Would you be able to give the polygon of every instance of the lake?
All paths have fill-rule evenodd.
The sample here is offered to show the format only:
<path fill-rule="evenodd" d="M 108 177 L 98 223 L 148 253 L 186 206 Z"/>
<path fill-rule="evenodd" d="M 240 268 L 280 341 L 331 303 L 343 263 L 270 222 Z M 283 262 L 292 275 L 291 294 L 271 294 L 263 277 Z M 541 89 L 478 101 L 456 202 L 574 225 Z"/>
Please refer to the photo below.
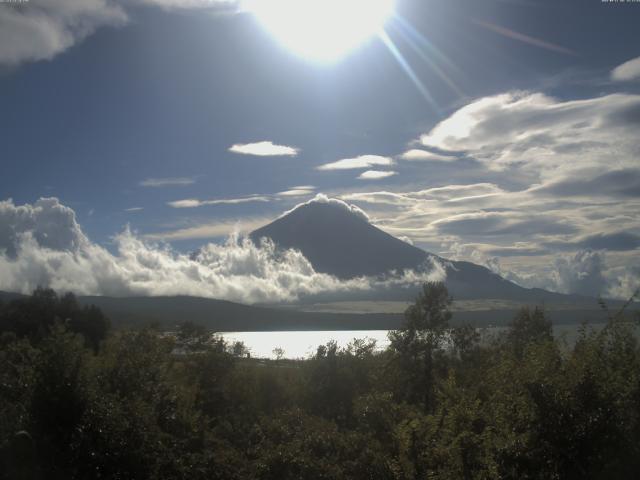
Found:
<path fill-rule="evenodd" d="M 378 349 L 385 349 L 389 343 L 387 336 L 388 330 L 346 330 L 344 331 L 283 331 L 261 332 L 231 332 L 219 334 L 228 342 L 242 341 L 250 350 L 252 357 L 261 358 L 275 358 L 274 349 L 278 347 L 284 349 L 284 358 L 293 359 L 307 358 L 315 353 L 318 346 L 333 340 L 337 342 L 339 347 L 344 347 L 354 339 L 371 339 L 376 340 Z M 576 340 L 580 325 L 554 325 L 553 329 L 556 338 L 565 338 L 568 344 L 572 345 Z M 485 341 L 505 330 L 505 327 L 490 327 L 479 329 L 481 339 Z M 590 328 L 599 329 L 603 327 L 603 323 L 589 324 Z"/>

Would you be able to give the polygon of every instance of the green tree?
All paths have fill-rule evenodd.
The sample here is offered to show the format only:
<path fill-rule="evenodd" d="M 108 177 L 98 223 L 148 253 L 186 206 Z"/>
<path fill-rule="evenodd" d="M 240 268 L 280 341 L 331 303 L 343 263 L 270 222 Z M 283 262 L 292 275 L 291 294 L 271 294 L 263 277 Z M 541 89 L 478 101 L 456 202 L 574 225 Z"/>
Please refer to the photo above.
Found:
<path fill-rule="evenodd" d="M 405 324 L 403 329 L 389 332 L 390 347 L 404 380 L 399 393 L 400 398 L 423 405 L 425 411 L 432 412 L 435 406 L 435 357 L 443 352 L 444 341 L 452 314 L 450 310 L 452 300 L 445 285 L 438 282 L 429 282 L 424 284 L 421 292 L 414 304 L 408 307 L 405 313 Z"/>

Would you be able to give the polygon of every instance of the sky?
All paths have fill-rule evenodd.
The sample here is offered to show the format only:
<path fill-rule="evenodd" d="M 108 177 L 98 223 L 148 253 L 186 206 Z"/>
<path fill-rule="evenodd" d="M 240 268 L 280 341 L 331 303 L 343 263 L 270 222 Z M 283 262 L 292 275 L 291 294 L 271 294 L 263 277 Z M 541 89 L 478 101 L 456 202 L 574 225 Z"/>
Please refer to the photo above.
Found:
<path fill-rule="evenodd" d="M 257 0 L 259 6 L 220 0 L 54 0 L 0 1 L 0 243 L 0 288 L 26 290 L 39 283 L 103 294 L 176 292 L 168 273 L 152 272 L 154 263 L 174 273 L 200 269 L 190 263 L 189 253 L 204 246 L 216 252 L 215 268 L 221 269 L 233 250 L 255 259 L 241 239 L 226 237 L 262 226 L 297 204 L 323 194 L 361 207 L 376 226 L 417 246 L 448 258 L 475 261 L 518 283 L 564 292 L 625 298 L 640 284 L 640 29 L 640 3 L 593 0 L 396 0 L 392 13 L 376 31 L 336 58 L 317 58 L 302 49 L 311 34 L 319 45 L 340 45 L 344 35 L 356 33 L 380 0 L 356 0 L 354 9 L 330 11 L 329 17 L 302 18 L 290 0 Z M 210 269 L 193 276 L 211 280 L 184 292 L 260 302 L 272 293 L 241 294 L 246 282 L 229 294 Z M 292 259 L 294 274 L 308 279 L 308 265 Z M 283 25 L 298 33 L 294 43 L 281 39 Z M 277 8 L 280 15 L 276 28 L 264 19 Z M 289 301 L 296 293 L 279 291 L 275 296 Z M 84 261 L 103 256 L 109 267 Z M 94 286 L 84 288 L 78 278 L 91 277 Z M 96 278 L 97 272 L 111 271 L 109 278 Z M 135 282 L 142 274 L 146 288 Z M 325 289 L 334 280 L 321 279 Z"/>

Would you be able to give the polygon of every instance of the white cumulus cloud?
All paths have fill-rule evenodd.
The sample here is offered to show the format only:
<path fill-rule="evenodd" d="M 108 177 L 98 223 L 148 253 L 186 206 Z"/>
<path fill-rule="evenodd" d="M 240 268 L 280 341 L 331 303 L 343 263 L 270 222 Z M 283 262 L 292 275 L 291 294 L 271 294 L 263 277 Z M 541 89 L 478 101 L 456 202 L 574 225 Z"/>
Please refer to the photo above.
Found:
<path fill-rule="evenodd" d="M 420 149 L 412 149 L 407 151 L 400 155 L 400 158 L 404 160 L 415 161 L 442 161 L 446 162 L 453 161 L 457 160 L 457 157 L 452 155 L 443 155 Z"/>
<path fill-rule="evenodd" d="M 393 171 L 368 170 L 367 170 L 359 175 L 357 178 L 363 180 L 376 180 L 390 177 L 391 176 L 397 175 L 397 172 Z"/>
<path fill-rule="evenodd" d="M 312 194 L 315 190 L 315 186 L 307 185 L 302 185 L 300 186 L 294 186 L 287 190 L 283 191 L 277 193 L 276 196 L 281 197 L 297 197 L 304 196 Z"/>
<path fill-rule="evenodd" d="M 114 237 L 116 254 L 88 240 L 77 222 L 74 211 L 53 198 L 47 198 L 30 205 L 17 206 L 11 201 L 0 202 L 0 290 L 28 293 L 38 286 L 47 286 L 59 291 L 72 291 L 78 294 L 123 296 L 130 295 L 191 295 L 250 303 L 261 302 L 291 302 L 305 296 L 334 292 L 361 292 L 401 285 L 412 285 L 445 278 L 443 267 L 434 263 L 429 270 L 420 272 L 408 271 L 383 279 L 363 277 L 345 281 L 315 271 L 310 263 L 298 250 L 278 250 L 270 241 L 255 245 L 250 239 L 233 235 L 223 244 L 207 244 L 194 255 L 180 253 L 168 246 L 143 240 L 128 229 Z"/>
<path fill-rule="evenodd" d="M 259 142 L 244 144 L 233 144 L 228 150 L 233 153 L 257 156 L 295 156 L 299 153 L 299 149 L 295 147 L 283 145 L 277 145 L 270 141 L 261 141 Z"/>
<path fill-rule="evenodd" d="M 636 57 L 618 66 L 612 70 L 611 75 L 611 79 L 615 81 L 628 81 L 640 79 L 640 57 Z"/>

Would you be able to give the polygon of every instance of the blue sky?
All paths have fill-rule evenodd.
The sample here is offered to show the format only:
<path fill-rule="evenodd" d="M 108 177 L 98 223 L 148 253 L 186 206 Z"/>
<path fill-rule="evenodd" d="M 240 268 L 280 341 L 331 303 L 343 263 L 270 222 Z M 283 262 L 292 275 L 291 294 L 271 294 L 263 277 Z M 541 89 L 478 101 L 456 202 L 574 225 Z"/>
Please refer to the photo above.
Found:
<path fill-rule="evenodd" d="M 212 240 L 220 240 L 235 228 L 249 231 L 321 192 L 360 205 L 379 226 L 433 252 L 483 263 L 524 284 L 561 283 L 563 265 L 635 281 L 638 264 L 640 165 L 636 135 L 639 120 L 640 66 L 632 64 L 617 76 L 613 69 L 640 56 L 640 3 L 608 4 L 597 0 L 548 1 L 506 0 L 399 0 L 384 30 L 402 58 L 400 62 L 380 38 L 374 37 L 338 61 L 327 65 L 299 57 L 273 38 L 252 15 L 227 2 L 188 0 L 89 0 L 82 9 L 69 0 L 30 2 L 0 4 L 0 159 L 0 200 L 12 199 L 15 205 L 32 204 L 40 197 L 54 197 L 75 211 L 79 224 L 92 241 L 110 248 L 112 237 L 128 225 L 141 238 L 171 242 L 178 251 L 187 251 Z M 233 152 L 232 146 L 272 141 L 285 155 L 260 156 Z M 359 168 L 334 168 L 346 158 Z"/>

